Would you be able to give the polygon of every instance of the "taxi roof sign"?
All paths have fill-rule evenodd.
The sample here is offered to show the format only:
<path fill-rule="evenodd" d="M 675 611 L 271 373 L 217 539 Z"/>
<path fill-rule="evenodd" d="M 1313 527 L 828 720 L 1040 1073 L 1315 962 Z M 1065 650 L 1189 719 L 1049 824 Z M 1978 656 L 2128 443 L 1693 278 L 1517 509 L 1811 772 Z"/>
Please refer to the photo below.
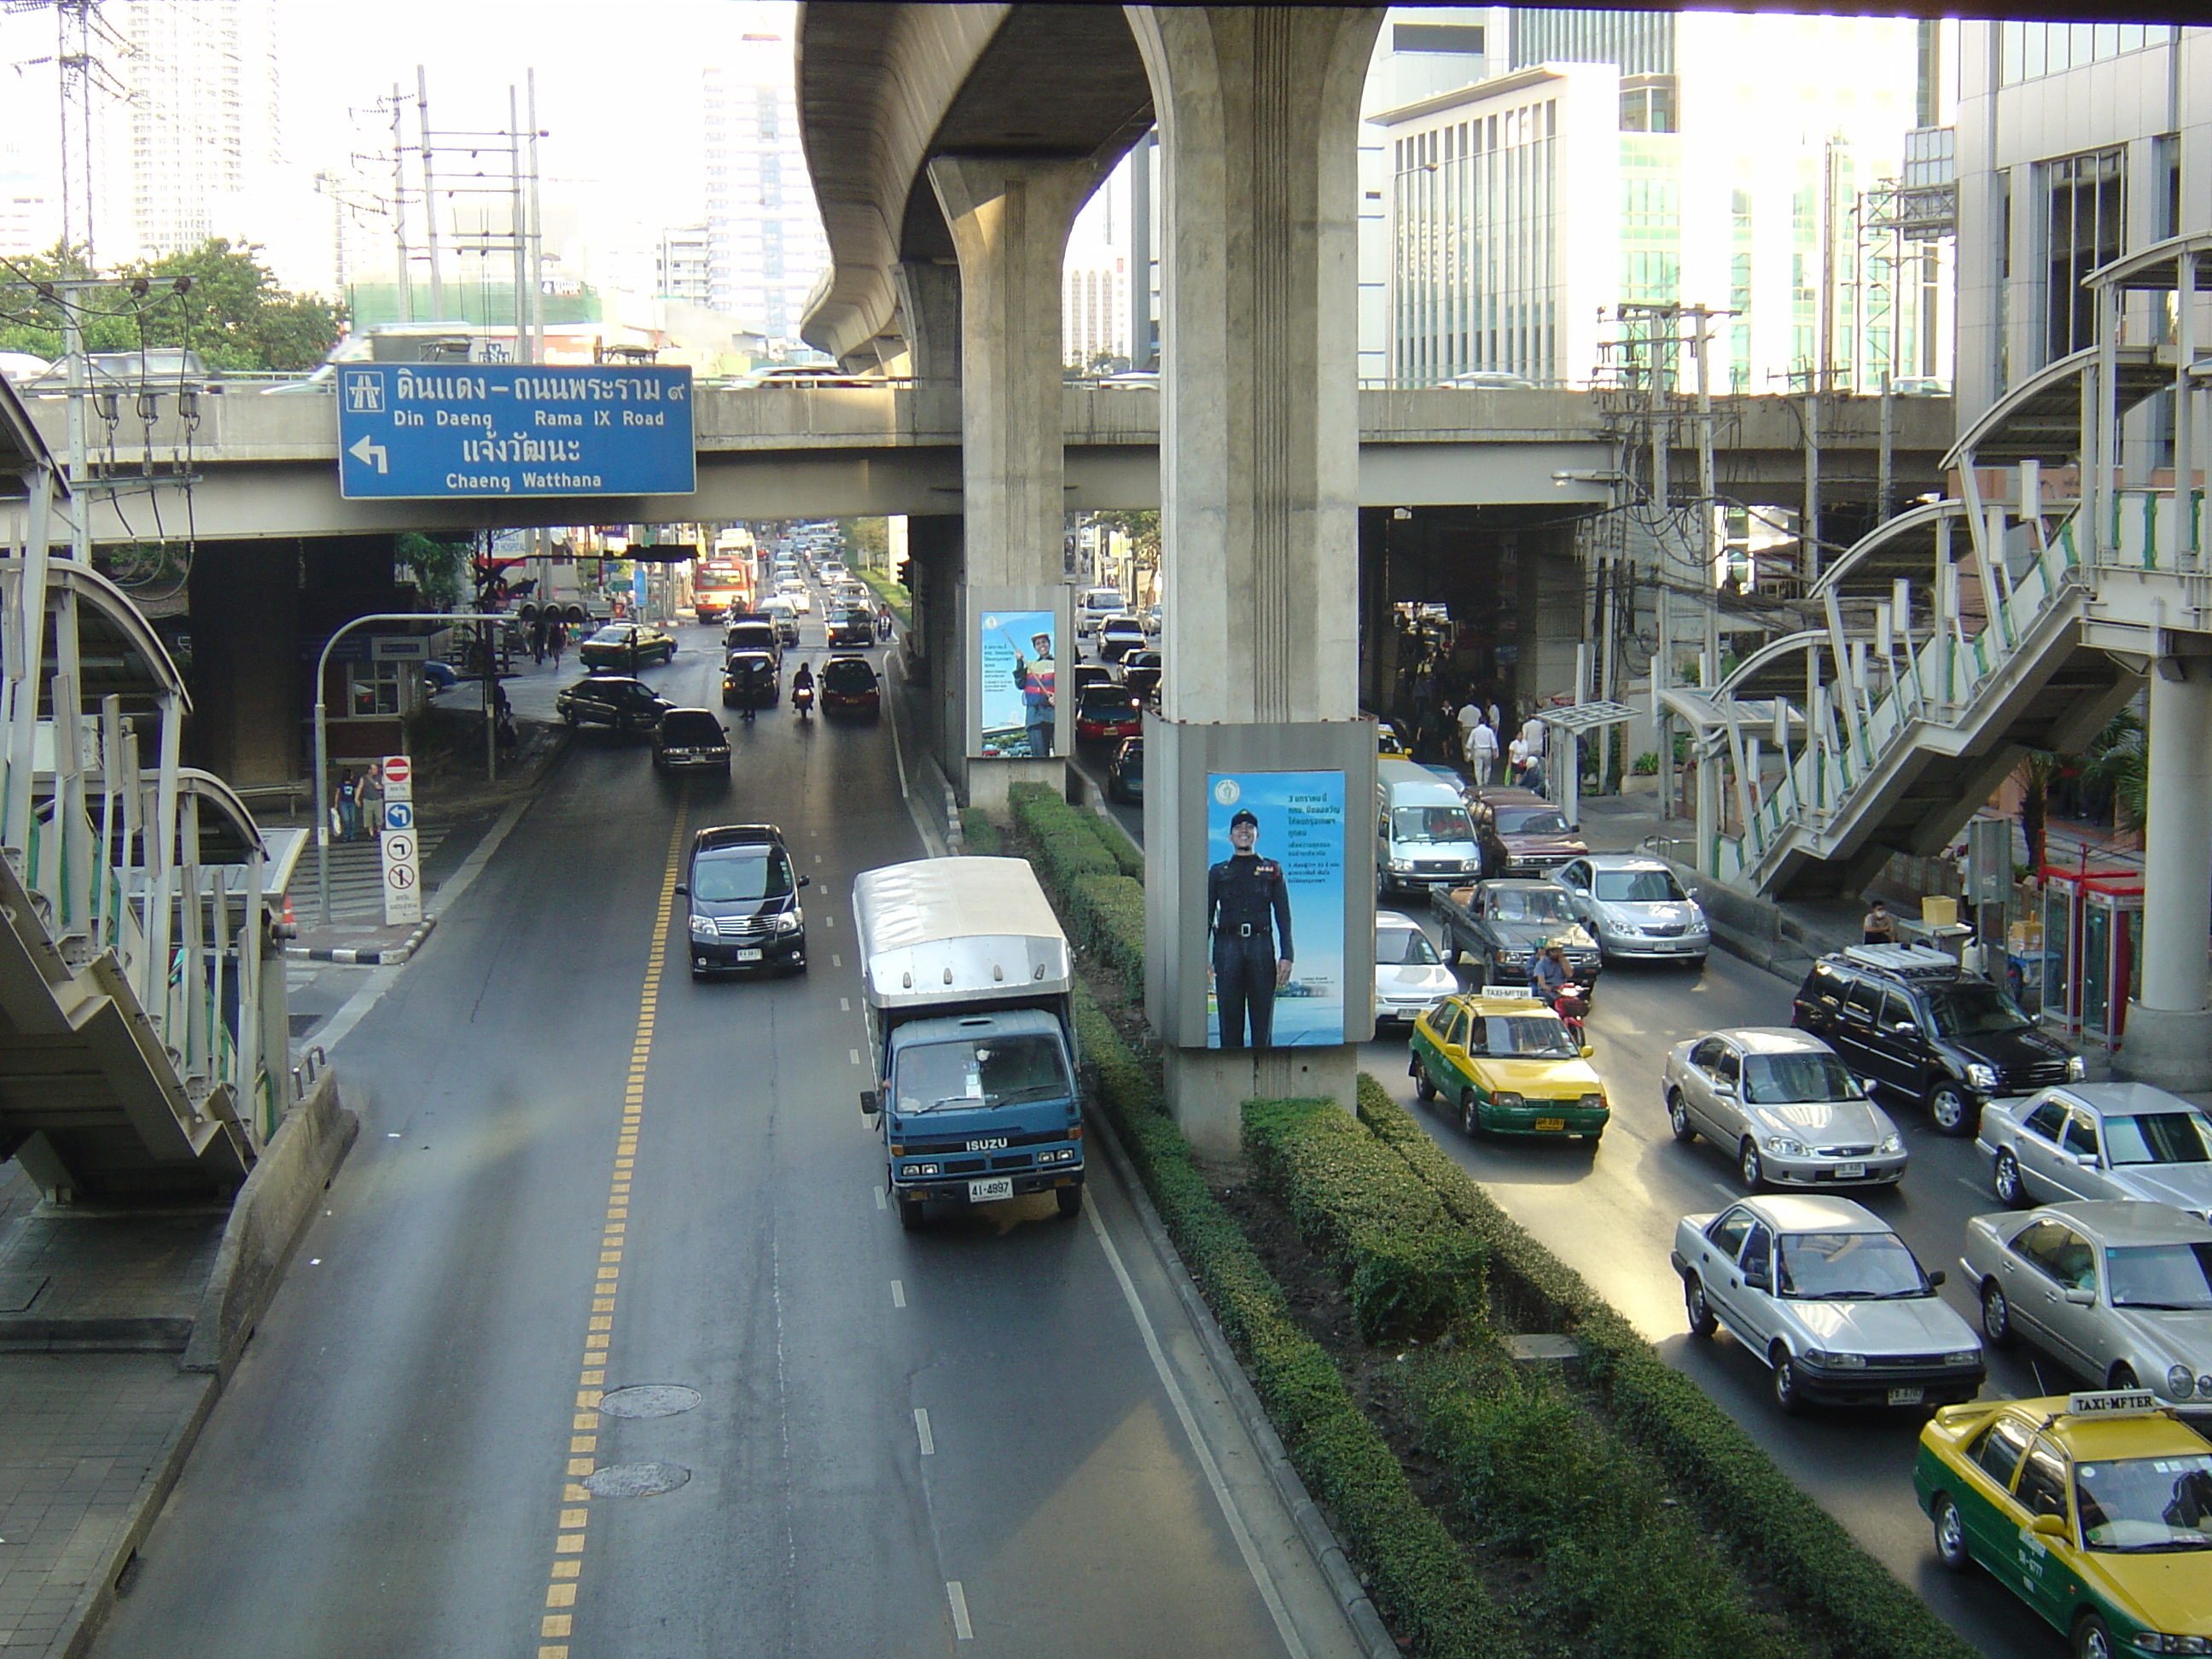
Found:
<path fill-rule="evenodd" d="M 1483 1000 L 1535 1002 L 1540 1004 L 1541 1000 L 1526 984 L 1516 985 L 1486 984 L 1474 994 Z"/>
<path fill-rule="evenodd" d="M 2158 1411 L 2160 1405 L 2155 1395 L 2148 1389 L 2076 1392 L 2069 1395 L 2066 1415 L 2084 1417 L 2143 1414 Z"/>

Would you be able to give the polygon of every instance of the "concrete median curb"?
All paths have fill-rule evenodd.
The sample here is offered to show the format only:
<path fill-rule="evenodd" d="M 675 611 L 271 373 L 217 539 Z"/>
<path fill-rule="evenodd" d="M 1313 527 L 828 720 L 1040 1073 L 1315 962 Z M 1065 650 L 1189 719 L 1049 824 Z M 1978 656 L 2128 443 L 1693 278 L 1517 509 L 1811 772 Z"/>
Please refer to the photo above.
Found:
<path fill-rule="evenodd" d="M 436 915 L 427 915 L 398 945 L 366 947 L 286 945 L 283 954 L 288 960 L 324 961 L 343 964 L 374 965 L 396 965 L 404 963 L 419 949 L 436 924 Z"/>

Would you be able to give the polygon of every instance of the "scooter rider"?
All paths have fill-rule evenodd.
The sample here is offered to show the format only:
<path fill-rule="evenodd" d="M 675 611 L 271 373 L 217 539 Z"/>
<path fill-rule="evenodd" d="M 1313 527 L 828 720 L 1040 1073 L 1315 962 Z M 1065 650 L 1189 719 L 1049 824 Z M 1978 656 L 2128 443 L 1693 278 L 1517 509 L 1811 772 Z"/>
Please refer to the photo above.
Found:
<path fill-rule="evenodd" d="M 815 696 L 814 678 L 810 663 L 802 661 L 794 673 L 792 683 L 792 696 L 794 708 L 804 713 L 810 708 Z"/>
<path fill-rule="evenodd" d="M 1546 945 L 1530 965 L 1529 982 L 1538 999 L 1548 1006 L 1556 1000 L 1563 987 L 1571 981 L 1564 957 L 1564 949 L 1559 944 Z"/>

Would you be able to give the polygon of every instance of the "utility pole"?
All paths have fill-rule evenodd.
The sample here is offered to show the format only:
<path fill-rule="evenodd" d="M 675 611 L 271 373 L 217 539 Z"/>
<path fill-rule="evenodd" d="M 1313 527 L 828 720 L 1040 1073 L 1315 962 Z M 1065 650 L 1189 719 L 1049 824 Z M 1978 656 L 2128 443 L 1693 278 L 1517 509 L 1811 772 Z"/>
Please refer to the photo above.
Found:
<path fill-rule="evenodd" d="M 404 107 L 400 85 L 394 82 L 391 93 L 393 181 L 392 185 L 393 222 L 396 246 L 398 292 L 401 321 L 414 321 L 410 250 L 406 234 L 404 161 Z"/>
<path fill-rule="evenodd" d="M 422 191 L 426 221 L 426 244 L 433 322 L 446 320 L 439 252 L 438 215 L 433 184 L 433 148 L 428 112 L 426 68 L 418 64 L 416 99 L 420 138 Z"/>
<path fill-rule="evenodd" d="M 534 67 L 526 70 L 526 112 L 529 124 L 529 174 L 530 317 L 532 335 L 529 361 L 535 364 L 544 361 L 544 254 L 539 192 L 540 178 L 538 142 L 541 136 L 537 112 Z"/>
<path fill-rule="evenodd" d="M 510 222 L 516 362 L 535 362 L 530 345 L 530 305 L 525 295 L 528 272 L 527 226 L 522 176 L 522 140 L 518 121 L 517 90 L 511 83 L 508 89 L 510 169 Z"/>

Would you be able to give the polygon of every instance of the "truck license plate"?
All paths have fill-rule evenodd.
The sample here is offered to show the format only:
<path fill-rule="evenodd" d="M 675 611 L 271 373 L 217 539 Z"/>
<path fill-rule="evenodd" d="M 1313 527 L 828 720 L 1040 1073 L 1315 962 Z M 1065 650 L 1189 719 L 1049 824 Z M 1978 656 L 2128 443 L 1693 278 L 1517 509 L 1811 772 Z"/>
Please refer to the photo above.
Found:
<path fill-rule="evenodd" d="M 1916 1406 L 1923 1402 L 1924 1389 L 1918 1387 L 1899 1387 L 1887 1389 L 1887 1403 L 1892 1406 Z"/>
<path fill-rule="evenodd" d="M 1867 1173 L 1867 1166 L 1863 1163 L 1844 1163 L 1836 1166 L 1834 1173 L 1837 1178 L 1842 1180 L 1863 1179 Z"/>
<path fill-rule="evenodd" d="M 1538 1132 L 1564 1132 L 1566 1124 L 1563 1118 L 1540 1118 L 1534 1121 L 1534 1128 Z"/>
<path fill-rule="evenodd" d="M 740 948 L 734 951 L 734 959 L 738 962 L 757 962 L 762 959 L 763 952 L 758 949 Z"/>
<path fill-rule="evenodd" d="M 1013 1194 L 1013 1183 L 1011 1176 L 971 1181 L 968 1183 L 969 1202 L 974 1203 L 1011 1198 Z"/>

